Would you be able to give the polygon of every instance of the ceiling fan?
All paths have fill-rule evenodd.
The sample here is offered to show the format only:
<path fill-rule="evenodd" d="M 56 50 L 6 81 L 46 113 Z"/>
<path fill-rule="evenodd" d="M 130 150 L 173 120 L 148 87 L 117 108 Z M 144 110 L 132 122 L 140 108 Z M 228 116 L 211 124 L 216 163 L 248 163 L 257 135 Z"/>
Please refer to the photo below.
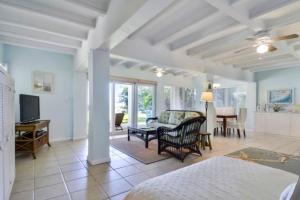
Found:
<path fill-rule="evenodd" d="M 254 42 L 254 45 L 251 47 L 244 48 L 234 52 L 236 54 L 247 50 L 252 48 L 256 48 L 256 52 L 260 54 L 264 54 L 264 53 L 276 51 L 278 49 L 272 44 L 276 41 L 286 40 L 298 38 L 300 36 L 297 34 L 293 34 L 277 36 L 271 36 L 271 33 L 270 35 L 269 30 L 263 30 L 256 32 L 253 37 L 247 38 L 245 39 L 252 42 Z"/>

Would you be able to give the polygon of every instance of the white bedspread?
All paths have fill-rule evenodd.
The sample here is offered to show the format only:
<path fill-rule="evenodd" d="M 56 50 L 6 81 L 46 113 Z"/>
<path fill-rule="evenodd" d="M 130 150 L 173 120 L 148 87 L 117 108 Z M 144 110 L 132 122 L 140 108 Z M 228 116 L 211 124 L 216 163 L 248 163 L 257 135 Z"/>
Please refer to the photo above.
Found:
<path fill-rule="evenodd" d="M 278 200 L 285 187 L 291 183 L 296 182 L 298 177 L 297 175 L 280 170 L 257 164 L 228 157 L 215 157 L 195 164 L 166 174 L 146 181 L 133 188 L 131 192 L 127 195 L 126 200 L 196 200 L 198 199 L 219 200 Z"/>

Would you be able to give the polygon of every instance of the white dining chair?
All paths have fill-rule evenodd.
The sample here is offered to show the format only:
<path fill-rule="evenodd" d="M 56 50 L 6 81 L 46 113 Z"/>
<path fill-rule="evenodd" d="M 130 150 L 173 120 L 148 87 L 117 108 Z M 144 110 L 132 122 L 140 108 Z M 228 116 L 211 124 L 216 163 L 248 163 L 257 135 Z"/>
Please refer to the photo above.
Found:
<path fill-rule="evenodd" d="M 241 131 L 243 132 L 244 137 L 246 137 L 245 126 L 245 124 L 247 116 L 247 108 L 240 108 L 239 110 L 239 114 L 237 120 L 235 121 L 231 121 L 227 123 L 227 128 L 229 128 L 236 129 L 239 137 L 240 137 Z"/>
<path fill-rule="evenodd" d="M 215 108 L 213 103 L 209 103 L 208 108 L 208 130 L 212 131 L 214 134 L 215 136 L 218 130 L 218 128 L 221 128 L 222 127 L 222 123 L 218 122 L 217 119 L 216 108 Z"/>

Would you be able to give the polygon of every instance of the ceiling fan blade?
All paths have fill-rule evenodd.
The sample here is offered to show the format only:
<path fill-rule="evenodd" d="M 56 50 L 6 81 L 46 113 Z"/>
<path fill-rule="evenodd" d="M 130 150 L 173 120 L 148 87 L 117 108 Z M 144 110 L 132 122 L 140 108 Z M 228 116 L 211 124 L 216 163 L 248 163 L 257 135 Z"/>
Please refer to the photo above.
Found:
<path fill-rule="evenodd" d="M 275 46 L 271 45 L 269 45 L 269 52 L 272 52 L 277 50 L 277 48 Z"/>
<path fill-rule="evenodd" d="M 253 47 L 245 47 L 247 48 L 240 49 L 234 52 L 234 54 L 237 54 L 245 51 L 252 48 Z"/>
<path fill-rule="evenodd" d="M 298 38 L 300 36 L 297 34 L 289 34 L 291 35 L 278 36 L 271 39 L 275 40 L 285 40 Z"/>
<path fill-rule="evenodd" d="M 256 38 L 246 38 L 246 40 L 251 41 L 256 41 L 258 39 Z"/>

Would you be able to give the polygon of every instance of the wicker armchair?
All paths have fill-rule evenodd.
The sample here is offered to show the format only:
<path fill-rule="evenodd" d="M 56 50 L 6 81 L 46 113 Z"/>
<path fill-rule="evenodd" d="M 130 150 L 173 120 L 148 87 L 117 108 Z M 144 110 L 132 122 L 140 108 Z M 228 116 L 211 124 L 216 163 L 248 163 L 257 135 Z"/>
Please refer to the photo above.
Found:
<path fill-rule="evenodd" d="M 158 143 L 158 154 L 164 151 L 170 153 L 183 162 L 186 156 L 191 153 L 197 153 L 202 155 L 199 148 L 199 136 L 201 125 L 205 122 L 206 118 L 202 116 L 200 117 L 188 118 L 184 120 L 176 127 L 172 129 L 165 127 L 160 127 L 157 129 Z"/>

